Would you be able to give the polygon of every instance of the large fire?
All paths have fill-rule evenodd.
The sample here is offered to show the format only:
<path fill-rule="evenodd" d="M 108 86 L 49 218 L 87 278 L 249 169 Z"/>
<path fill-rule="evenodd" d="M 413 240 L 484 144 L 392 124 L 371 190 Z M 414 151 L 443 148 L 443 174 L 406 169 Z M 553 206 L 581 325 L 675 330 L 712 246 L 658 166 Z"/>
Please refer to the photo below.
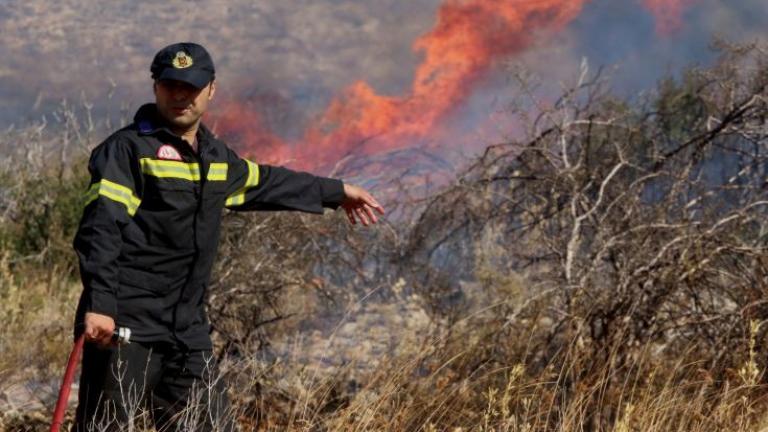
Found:
<path fill-rule="evenodd" d="M 418 67 L 408 93 L 398 97 L 381 96 L 366 82 L 356 82 L 343 91 L 309 127 L 300 142 L 285 142 L 262 128 L 257 114 L 236 101 L 225 104 L 216 120 L 217 130 L 223 134 L 235 134 L 243 142 L 248 143 L 246 152 L 258 153 L 262 161 L 266 152 L 270 155 L 267 159 L 305 169 L 324 169 L 345 156 L 385 152 L 405 147 L 426 139 L 438 131 L 445 116 L 467 99 L 473 89 L 495 60 L 523 50 L 531 44 L 537 32 L 559 30 L 579 14 L 584 0 L 524 0 L 510 1 L 488 0 L 446 0 L 439 8 L 435 27 L 414 42 L 413 49 L 423 56 L 423 61 Z"/>
<path fill-rule="evenodd" d="M 445 0 L 438 10 L 435 27 L 413 42 L 413 49 L 424 59 L 417 69 L 407 95 L 393 97 L 380 95 L 368 84 L 362 81 L 351 84 L 311 123 L 300 140 L 284 140 L 265 128 L 257 113 L 237 100 L 225 103 L 215 120 L 217 130 L 220 134 L 237 136 L 242 152 L 253 155 L 262 162 L 285 163 L 295 168 L 327 172 L 335 162 L 348 156 L 371 155 L 419 145 L 430 145 L 431 139 L 444 132 L 446 116 L 465 102 L 496 60 L 506 58 L 531 46 L 538 34 L 559 31 L 580 14 L 582 7 L 588 0 Z M 683 4 L 691 0 L 644 0 L 652 11 L 678 16 Z M 662 28 L 677 23 L 664 21 Z"/>

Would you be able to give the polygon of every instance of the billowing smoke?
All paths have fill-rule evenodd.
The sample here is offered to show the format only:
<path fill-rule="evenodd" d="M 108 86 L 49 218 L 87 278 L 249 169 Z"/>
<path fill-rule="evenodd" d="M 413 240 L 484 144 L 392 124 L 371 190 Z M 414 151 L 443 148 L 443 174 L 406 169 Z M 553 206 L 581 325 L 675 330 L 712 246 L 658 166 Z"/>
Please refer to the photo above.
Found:
<path fill-rule="evenodd" d="M 691 6 L 696 0 L 644 0 L 644 5 L 652 12 L 656 19 L 656 31 L 662 35 L 669 35 L 678 29 L 682 26 L 682 17 L 685 9 Z"/>

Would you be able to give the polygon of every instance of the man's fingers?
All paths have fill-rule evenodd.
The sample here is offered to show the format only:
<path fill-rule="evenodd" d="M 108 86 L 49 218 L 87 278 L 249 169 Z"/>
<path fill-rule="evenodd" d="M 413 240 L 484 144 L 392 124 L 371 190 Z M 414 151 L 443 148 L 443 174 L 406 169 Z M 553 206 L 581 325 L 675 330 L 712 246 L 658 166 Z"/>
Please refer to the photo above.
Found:
<path fill-rule="evenodd" d="M 377 223 L 377 218 L 371 206 L 367 205 L 364 205 L 363 207 L 369 219 L 373 224 Z"/>
<path fill-rule="evenodd" d="M 358 220 L 365 226 L 379 222 L 376 213 L 383 215 L 386 213 L 383 207 L 372 195 L 365 190 L 359 187 L 351 185 L 345 185 L 345 189 L 346 199 L 343 205 L 350 223 L 356 224 Z"/>
<path fill-rule="evenodd" d="M 86 331 L 85 336 L 86 341 L 90 343 L 94 343 L 99 346 L 102 347 L 108 346 L 111 342 L 111 335 L 107 334 L 106 332 L 102 331 L 97 328 L 93 328 L 89 330 L 91 331 Z"/>
<path fill-rule="evenodd" d="M 354 185 L 344 184 L 344 191 L 346 196 L 345 203 L 343 204 L 351 223 L 355 224 L 357 218 L 365 226 L 379 222 L 376 213 L 384 215 L 385 211 L 382 205 L 369 193 L 364 189 Z"/>
<path fill-rule="evenodd" d="M 383 206 L 381 206 L 375 198 L 369 194 L 366 193 L 363 197 L 363 201 L 369 206 L 374 209 L 375 209 L 382 215 L 384 215 L 384 210 Z"/>
<path fill-rule="evenodd" d="M 86 330 L 85 335 L 86 342 L 93 343 L 102 348 L 108 347 L 112 345 L 112 332 L 102 328 L 93 328 L 89 330 L 91 331 Z"/>
<path fill-rule="evenodd" d="M 363 210 L 362 211 L 360 207 L 355 207 L 354 210 L 358 218 L 364 226 L 368 226 L 369 222 Z"/>
<path fill-rule="evenodd" d="M 368 226 L 368 221 L 364 213 L 361 209 L 360 207 L 355 207 L 355 213 L 360 222 L 365 226 Z"/>
<path fill-rule="evenodd" d="M 89 329 L 86 329 L 85 336 L 86 334 L 86 339 L 90 341 L 97 341 L 104 337 L 102 333 L 99 328 L 93 327 Z"/>
<path fill-rule="evenodd" d="M 115 328 L 114 319 L 106 315 L 90 312 L 85 313 L 84 323 L 85 327 L 84 331 L 85 339 L 89 342 L 97 343 L 99 345 L 108 345 L 111 341 L 112 334 Z"/>
<path fill-rule="evenodd" d="M 384 215 L 385 211 L 383 207 L 374 200 L 371 202 L 366 203 L 369 207 L 376 210 L 380 215 Z"/>
<path fill-rule="evenodd" d="M 378 219 L 376 212 L 384 214 L 383 210 L 379 205 L 378 207 L 374 204 L 369 204 L 360 202 L 355 205 L 348 205 L 344 207 L 347 216 L 351 224 L 356 224 L 358 220 L 365 226 L 378 223 Z"/>
<path fill-rule="evenodd" d="M 84 333 L 86 341 L 92 341 L 90 342 L 97 340 L 99 334 L 98 329 L 94 326 L 86 326 Z"/>
<path fill-rule="evenodd" d="M 354 216 L 352 210 L 348 209 L 345 209 L 345 211 L 349 220 L 351 224 L 355 225 L 356 223 L 355 217 Z"/>

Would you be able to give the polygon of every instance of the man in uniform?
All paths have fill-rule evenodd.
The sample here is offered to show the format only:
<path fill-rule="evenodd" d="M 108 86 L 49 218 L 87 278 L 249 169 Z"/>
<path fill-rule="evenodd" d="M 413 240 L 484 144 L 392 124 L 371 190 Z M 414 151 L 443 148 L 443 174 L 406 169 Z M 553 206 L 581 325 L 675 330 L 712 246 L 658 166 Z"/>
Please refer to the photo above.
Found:
<path fill-rule="evenodd" d="M 137 413 L 149 409 L 158 430 L 177 428 L 211 430 L 232 430 L 225 390 L 220 383 L 208 384 L 212 346 L 204 300 L 218 242 L 222 208 L 238 211 L 263 210 L 293 210 L 322 214 L 324 208 L 344 208 L 351 223 L 373 224 L 384 210 L 366 190 L 335 180 L 244 160 L 220 141 L 200 121 L 216 91 L 213 59 L 201 45 L 179 42 L 159 50 L 151 65 L 156 103 L 140 107 L 131 125 L 119 130 L 93 150 L 89 163 L 91 177 L 84 213 L 74 242 L 84 287 L 76 316 L 75 335 L 86 334 L 75 430 L 116 430 L 128 427 Z M 131 344 L 116 347 L 110 340 L 117 326 L 131 329 Z M 189 416 L 193 405 L 200 413 Z M 192 417 L 198 417 L 197 425 L 190 423 Z"/>

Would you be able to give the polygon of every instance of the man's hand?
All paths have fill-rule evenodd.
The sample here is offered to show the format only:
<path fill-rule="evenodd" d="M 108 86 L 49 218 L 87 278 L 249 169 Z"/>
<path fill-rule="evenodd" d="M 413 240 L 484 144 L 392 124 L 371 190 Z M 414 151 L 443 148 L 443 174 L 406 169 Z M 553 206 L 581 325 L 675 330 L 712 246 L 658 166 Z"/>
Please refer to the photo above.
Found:
<path fill-rule="evenodd" d="M 384 208 L 364 189 L 354 185 L 344 184 L 345 199 L 341 205 L 344 208 L 351 224 L 356 224 L 356 218 L 365 226 L 378 222 L 375 212 L 384 215 Z"/>
<path fill-rule="evenodd" d="M 85 340 L 89 342 L 94 342 L 100 346 L 105 347 L 110 345 L 112 336 L 115 330 L 115 321 L 109 316 L 91 312 L 87 312 L 85 315 L 84 325 L 85 323 Z"/>

